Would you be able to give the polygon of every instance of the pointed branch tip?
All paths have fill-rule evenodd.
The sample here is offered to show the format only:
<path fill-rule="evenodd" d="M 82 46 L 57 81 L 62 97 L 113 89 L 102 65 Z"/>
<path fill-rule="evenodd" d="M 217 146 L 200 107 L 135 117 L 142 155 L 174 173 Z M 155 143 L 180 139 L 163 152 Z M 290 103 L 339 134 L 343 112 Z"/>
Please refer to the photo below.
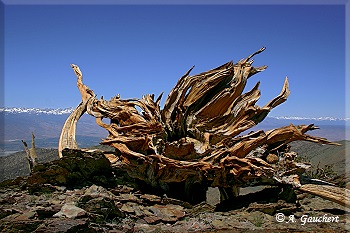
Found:
<path fill-rule="evenodd" d="M 260 48 L 258 51 L 257 51 L 250 55 L 245 59 L 243 59 L 243 63 L 247 63 L 250 59 L 256 55 L 261 53 L 262 52 L 267 48 L 265 47 Z"/>

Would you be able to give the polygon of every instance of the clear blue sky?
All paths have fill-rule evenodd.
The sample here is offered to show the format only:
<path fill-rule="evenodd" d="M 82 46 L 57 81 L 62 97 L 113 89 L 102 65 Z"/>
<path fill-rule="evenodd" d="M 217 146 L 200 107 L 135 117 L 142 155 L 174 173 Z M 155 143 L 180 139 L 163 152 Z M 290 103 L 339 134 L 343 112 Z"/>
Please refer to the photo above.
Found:
<path fill-rule="evenodd" d="M 196 65 L 191 74 L 201 73 L 231 60 L 236 62 L 254 52 L 264 45 L 267 49 L 255 58 L 254 66 L 269 65 L 267 70 L 252 77 L 248 82 L 247 89 L 251 88 L 257 81 L 261 81 L 261 98 L 257 105 L 262 106 L 279 94 L 286 76 L 289 78 L 291 95 L 285 103 L 272 110 L 270 116 L 290 116 L 313 117 L 329 116 L 345 118 L 345 5 L 172 5 L 20 5 L 5 5 L 5 107 L 65 108 L 78 106 L 81 97 L 76 86 L 76 77 L 70 67 L 71 63 L 77 64 L 82 70 L 84 82 L 99 96 L 103 95 L 106 100 L 119 93 L 122 98 L 140 98 L 143 94 L 153 93 L 157 95 L 164 91 L 163 102 L 176 82 L 191 66 Z"/>

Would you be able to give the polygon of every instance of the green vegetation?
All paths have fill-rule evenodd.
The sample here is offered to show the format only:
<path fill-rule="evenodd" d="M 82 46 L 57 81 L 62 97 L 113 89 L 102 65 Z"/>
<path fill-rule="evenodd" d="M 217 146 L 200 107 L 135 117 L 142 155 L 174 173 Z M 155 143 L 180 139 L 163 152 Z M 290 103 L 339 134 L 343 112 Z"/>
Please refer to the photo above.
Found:
<path fill-rule="evenodd" d="M 305 171 L 305 175 L 310 178 L 317 179 L 326 180 L 330 180 L 335 177 L 337 176 L 337 174 L 334 169 L 334 163 L 330 164 L 326 164 L 322 166 L 320 161 L 318 162 L 316 166 L 310 162 L 310 160 L 308 157 L 299 155 L 295 161 L 307 163 L 311 164 L 311 167 Z"/>

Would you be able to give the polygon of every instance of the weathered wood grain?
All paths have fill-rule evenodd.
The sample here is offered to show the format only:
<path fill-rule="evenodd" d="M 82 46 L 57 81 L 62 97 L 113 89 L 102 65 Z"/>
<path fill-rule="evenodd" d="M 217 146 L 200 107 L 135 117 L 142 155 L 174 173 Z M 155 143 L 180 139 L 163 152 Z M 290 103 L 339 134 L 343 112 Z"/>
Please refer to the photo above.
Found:
<path fill-rule="evenodd" d="M 142 180 L 153 187 L 169 192 L 174 184 L 183 184 L 179 192 L 187 193 L 188 199 L 193 201 L 190 196 L 196 196 L 194 192 L 205 192 L 208 186 L 217 187 L 227 191 L 250 185 L 283 183 L 287 185 L 300 186 L 299 177 L 308 167 L 294 161 L 295 155 L 289 151 L 288 143 L 297 140 L 303 140 L 326 144 L 335 144 L 323 138 L 307 135 L 307 131 L 318 129 L 314 124 L 297 126 L 291 125 L 268 131 L 253 132 L 244 136 L 239 135 L 263 121 L 271 110 L 286 101 L 290 93 L 288 79 L 286 77 L 280 94 L 262 107 L 255 105 L 260 98 L 259 81 L 249 92 L 243 93 L 248 80 L 253 75 L 265 70 L 267 66 L 254 67 L 252 58 L 266 49 L 261 49 L 236 63 L 228 62 L 214 69 L 195 75 L 189 75 L 194 67 L 187 71 L 185 75 L 180 78 L 175 86 L 170 92 L 165 102 L 164 108 L 160 110 L 160 101 L 162 94 L 154 101 L 154 95 L 145 95 L 140 99 L 121 99 L 119 95 L 107 100 L 96 98 L 94 92 L 83 83 L 82 74 L 78 66 L 72 65 L 73 70 L 77 77 L 77 85 L 82 97 L 82 102 L 66 121 L 62 131 L 59 147 L 60 152 L 64 147 L 77 148 L 75 137 L 76 123 L 85 111 L 96 118 L 96 123 L 107 130 L 110 134 L 101 143 L 115 147 L 125 169 L 131 177 Z M 105 118 L 111 119 L 109 125 L 101 120 Z"/>

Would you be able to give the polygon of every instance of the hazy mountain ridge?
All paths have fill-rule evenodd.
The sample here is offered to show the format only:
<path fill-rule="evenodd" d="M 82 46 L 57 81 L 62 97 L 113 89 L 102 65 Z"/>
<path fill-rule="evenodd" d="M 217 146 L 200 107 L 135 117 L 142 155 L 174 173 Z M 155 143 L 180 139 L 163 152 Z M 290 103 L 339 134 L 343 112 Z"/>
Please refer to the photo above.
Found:
<path fill-rule="evenodd" d="M 13 152 L 23 150 L 23 146 L 20 140 L 25 140 L 29 143 L 31 139 L 31 132 L 35 134 L 37 147 L 48 148 L 57 148 L 59 138 L 63 124 L 73 110 L 73 108 L 58 109 L 40 108 L 0 108 L 0 113 L 5 126 L 0 129 L 0 155 L 8 154 L 9 152 Z M 304 124 L 316 124 L 321 129 L 309 132 L 308 134 L 327 138 L 332 141 L 349 140 L 350 130 L 350 126 L 347 126 L 348 120 L 330 117 L 311 118 L 299 117 L 267 117 L 263 122 L 243 133 L 246 134 L 251 131 L 262 130 L 269 130 L 293 124 L 297 125 Z M 107 131 L 96 124 L 95 118 L 85 113 L 78 122 L 77 127 L 77 140 L 79 145 L 84 146 L 90 146 L 98 144 L 101 140 L 107 136 Z"/>
<path fill-rule="evenodd" d="M 55 109 L 49 108 L 32 108 L 18 107 L 15 107 L 11 108 L 0 108 L 0 112 L 18 114 L 22 113 L 35 114 L 61 115 L 70 114 L 74 109 L 73 107 L 67 108 L 59 108 Z M 350 121 L 350 118 L 338 118 L 329 116 L 321 117 L 310 117 L 288 116 L 270 116 L 266 118 L 269 118 L 279 120 L 302 120 L 323 121 L 337 121 L 341 122 L 343 121 L 345 122 Z"/>
<path fill-rule="evenodd" d="M 3 116 L 4 122 L 4 135 L 0 135 L 2 141 L 25 139 L 31 139 L 31 132 L 34 132 L 36 138 L 59 138 L 63 126 L 71 111 L 67 109 L 20 109 L 8 109 Z M 95 123 L 95 119 L 91 116 L 84 114 L 79 121 L 77 125 L 77 135 L 100 137 L 105 137 L 108 133 Z"/>
<path fill-rule="evenodd" d="M 346 173 L 346 168 L 350 166 L 350 152 L 346 149 L 350 147 L 350 141 L 341 140 L 343 141 L 337 141 L 341 146 L 327 145 L 321 144 L 305 141 L 295 141 L 291 143 L 291 150 L 297 152 L 299 156 L 308 159 L 312 165 L 317 166 L 318 163 L 320 163 L 320 168 L 324 167 L 327 164 L 333 164 L 333 169 L 338 175 Z"/>
<path fill-rule="evenodd" d="M 70 114 L 74 109 L 73 107 L 69 108 L 63 108 L 65 109 L 59 108 L 55 109 L 47 108 L 27 108 L 19 107 L 15 107 L 13 108 L 0 108 L 0 112 L 11 113 L 15 113 L 13 114 L 20 113 L 39 114 L 48 114 L 57 115 Z"/>
<path fill-rule="evenodd" d="M 307 117 L 289 116 L 274 116 L 269 118 L 272 118 L 280 120 L 307 120 L 324 121 L 350 121 L 350 118 L 345 118 L 327 117 Z"/>

